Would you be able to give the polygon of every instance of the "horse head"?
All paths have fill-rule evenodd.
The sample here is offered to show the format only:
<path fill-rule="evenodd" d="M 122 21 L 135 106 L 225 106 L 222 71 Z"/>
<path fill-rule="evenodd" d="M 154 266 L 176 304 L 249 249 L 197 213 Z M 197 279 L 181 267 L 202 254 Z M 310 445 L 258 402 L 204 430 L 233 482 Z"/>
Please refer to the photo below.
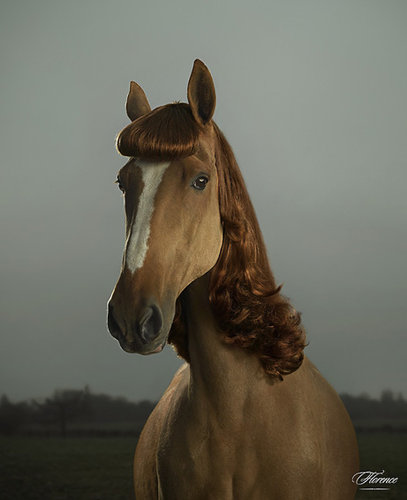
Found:
<path fill-rule="evenodd" d="M 117 183 L 124 196 L 126 236 L 120 276 L 108 304 L 108 328 L 126 352 L 145 354 L 160 352 L 167 341 L 175 313 L 177 298 L 190 283 L 207 273 L 216 264 L 222 244 L 222 228 L 218 196 L 218 178 L 215 154 L 215 131 L 211 120 L 215 107 L 215 88 L 209 71 L 201 61 L 196 60 L 188 83 L 188 103 L 167 104 L 152 111 L 143 90 L 135 82 L 131 82 L 126 108 L 131 123 L 118 134 L 117 149 L 131 160 L 118 172 Z"/>

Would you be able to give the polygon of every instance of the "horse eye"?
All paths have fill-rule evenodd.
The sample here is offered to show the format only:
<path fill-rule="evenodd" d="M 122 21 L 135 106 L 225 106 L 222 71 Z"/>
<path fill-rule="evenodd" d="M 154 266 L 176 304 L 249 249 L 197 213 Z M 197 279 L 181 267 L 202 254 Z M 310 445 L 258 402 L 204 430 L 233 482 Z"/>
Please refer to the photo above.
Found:
<path fill-rule="evenodd" d="M 205 175 L 201 175 L 193 181 L 192 185 L 195 189 L 200 190 L 204 190 L 209 180 L 208 177 L 204 176 Z"/>

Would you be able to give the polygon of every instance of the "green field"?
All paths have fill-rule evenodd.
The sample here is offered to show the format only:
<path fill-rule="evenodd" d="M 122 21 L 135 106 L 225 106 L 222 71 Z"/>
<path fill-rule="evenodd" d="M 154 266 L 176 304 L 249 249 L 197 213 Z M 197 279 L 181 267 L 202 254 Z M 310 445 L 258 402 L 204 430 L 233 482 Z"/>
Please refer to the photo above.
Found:
<path fill-rule="evenodd" d="M 86 438 L 74 438 L 2 437 L 0 441 L 0 500 L 130 500 L 134 498 L 132 492 L 132 461 L 136 441 L 136 437 Z M 377 500 L 375 499 L 398 500 L 407 499 L 407 433 L 360 433 L 359 440 L 361 459 L 361 470 L 386 471 L 386 476 L 398 476 L 400 481 L 387 492 L 359 491 L 356 499 Z"/>
<path fill-rule="evenodd" d="M 137 438 L 66 438 L 11 437 L 0 439 L 0 500 L 129 500 L 134 498 L 132 491 L 132 462 Z"/>
<path fill-rule="evenodd" d="M 396 485 L 392 485 L 390 491 L 358 491 L 356 499 L 381 500 L 403 500 L 407 499 L 407 433 L 387 432 L 368 432 L 364 433 L 359 433 L 358 437 L 360 453 L 360 471 L 386 471 L 382 476 L 389 477 L 399 477 L 398 481 Z"/>

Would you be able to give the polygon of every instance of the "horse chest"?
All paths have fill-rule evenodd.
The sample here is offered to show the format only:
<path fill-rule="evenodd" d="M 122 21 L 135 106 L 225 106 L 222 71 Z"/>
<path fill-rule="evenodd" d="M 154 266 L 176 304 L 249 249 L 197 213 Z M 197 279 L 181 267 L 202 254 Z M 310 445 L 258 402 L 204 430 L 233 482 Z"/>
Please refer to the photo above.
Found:
<path fill-rule="evenodd" d="M 173 419 L 169 419 L 162 429 L 157 456 L 157 473 L 159 497 L 166 500 L 181 499 L 248 500 L 280 499 L 295 500 L 302 497 L 304 490 L 308 492 L 310 499 L 317 499 L 320 476 L 318 453 L 308 436 L 308 432 L 300 432 L 293 416 L 288 414 L 277 419 L 268 413 L 263 419 L 258 412 L 245 419 L 240 430 L 227 425 L 225 421 L 208 421 L 204 424 L 197 422 L 181 403 Z"/>
<path fill-rule="evenodd" d="M 270 484 L 270 462 L 264 459 L 264 451 L 248 428 L 244 434 L 229 434 L 219 429 L 208 428 L 204 429 L 193 426 L 182 420 L 178 425 L 173 425 L 170 432 L 165 433 L 160 442 L 157 465 L 158 469 L 159 490 L 162 499 L 205 499 L 209 498 L 226 500 L 253 499 L 258 498 L 264 500 L 266 490 L 269 499 L 275 498 L 270 493 L 272 489 Z M 263 474 L 265 467 L 269 470 L 268 475 Z"/>
<path fill-rule="evenodd" d="M 158 466 L 159 498 L 167 500 L 206 500 L 210 498 L 214 500 L 277 500 L 283 498 L 287 500 L 297 500 L 302 496 L 304 485 L 304 478 L 300 479 L 305 470 L 310 473 L 309 467 L 304 463 L 304 469 L 287 461 L 286 457 L 268 452 L 267 456 L 261 446 L 246 441 L 245 445 L 237 439 L 235 443 L 223 442 L 216 438 L 209 437 L 193 446 L 178 441 L 164 453 L 159 453 L 158 460 Z M 319 498 L 314 485 L 309 483 L 306 489 L 310 495 L 305 498 L 314 500 Z"/>
<path fill-rule="evenodd" d="M 253 479 L 258 475 L 258 468 L 254 460 L 250 464 L 247 460 L 249 467 L 241 467 L 243 457 L 237 455 L 235 448 L 206 436 L 203 440 L 198 440 L 193 444 L 177 439 L 165 450 L 161 449 L 158 458 L 158 470 L 159 488 L 162 499 L 205 499 L 209 498 L 227 500 L 235 500 L 241 497 L 235 493 L 236 482 L 235 477 L 247 476 L 245 482 L 248 487 L 253 483 Z M 241 498 L 254 498 L 245 494 Z"/>

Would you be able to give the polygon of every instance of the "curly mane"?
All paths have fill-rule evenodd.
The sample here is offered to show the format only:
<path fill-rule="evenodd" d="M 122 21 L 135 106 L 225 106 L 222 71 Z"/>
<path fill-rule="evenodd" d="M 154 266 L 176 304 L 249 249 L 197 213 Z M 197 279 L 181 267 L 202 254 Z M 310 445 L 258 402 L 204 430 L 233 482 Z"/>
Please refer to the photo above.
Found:
<path fill-rule="evenodd" d="M 232 150 L 223 134 L 213 121 L 217 141 L 216 160 L 219 182 L 219 200 L 221 217 L 224 228 L 223 243 L 218 261 L 211 271 L 209 290 L 209 299 L 216 319 L 224 335 L 224 342 L 247 350 L 258 357 L 266 373 L 271 376 L 280 378 L 298 369 L 303 361 L 303 350 L 305 346 L 305 333 L 301 323 L 300 315 L 280 292 L 281 286 L 276 286 L 269 264 L 265 246 L 258 222 L 243 179 Z M 189 361 L 187 333 L 183 316 L 182 295 L 177 301 L 176 313 L 168 341 L 173 344 L 180 356 Z"/>

